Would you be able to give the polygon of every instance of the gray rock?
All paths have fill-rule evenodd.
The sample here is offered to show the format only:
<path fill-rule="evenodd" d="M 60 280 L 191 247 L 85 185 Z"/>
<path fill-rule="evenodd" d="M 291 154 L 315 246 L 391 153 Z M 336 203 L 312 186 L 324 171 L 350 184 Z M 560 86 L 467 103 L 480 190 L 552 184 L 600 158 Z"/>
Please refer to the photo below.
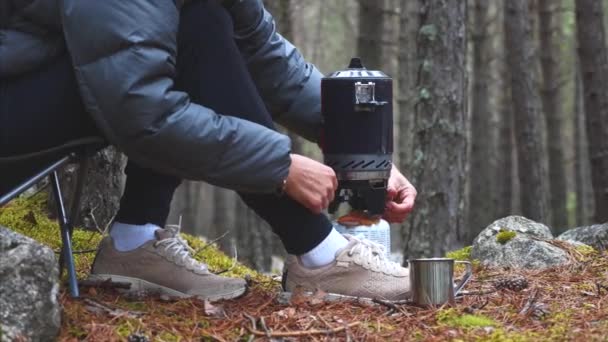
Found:
<path fill-rule="evenodd" d="M 42 245 L 31 239 L 0 226 L 0 342 L 17 340 L 32 341 L 51 341 L 55 339 L 59 331 L 60 325 L 60 306 L 58 302 L 58 269 L 54 253 L 50 248 Z"/>
<path fill-rule="evenodd" d="M 519 216 L 510 216 L 494 222 L 481 232 L 474 241 L 472 249 L 472 257 L 485 265 L 495 267 L 507 267 L 537 269 L 560 265 L 569 262 L 568 252 L 546 241 L 553 239 L 551 232 L 547 226 Z M 501 230 L 516 232 L 515 236 L 503 244 L 497 241 L 497 236 Z"/>
<path fill-rule="evenodd" d="M 607 250 L 608 248 L 608 223 L 601 224 L 583 227 L 573 228 L 561 234 L 558 239 L 570 242 L 579 242 L 590 246 L 600 251 Z"/>

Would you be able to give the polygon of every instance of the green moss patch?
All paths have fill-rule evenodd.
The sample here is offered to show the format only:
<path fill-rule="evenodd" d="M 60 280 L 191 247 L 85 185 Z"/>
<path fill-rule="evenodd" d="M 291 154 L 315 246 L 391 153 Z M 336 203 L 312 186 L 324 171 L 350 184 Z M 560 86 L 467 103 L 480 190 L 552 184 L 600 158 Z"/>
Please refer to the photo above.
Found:
<path fill-rule="evenodd" d="M 488 317 L 482 315 L 464 314 L 459 314 L 453 307 L 448 309 L 440 310 L 437 314 L 437 321 L 441 324 L 451 327 L 458 328 L 467 328 L 490 327 L 496 327 L 501 325 L 492 319 Z"/>
<path fill-rule="evenodd" d="M 509 230 L 501 229 L 496 236 L 496 241 L 501 244 L 505 244 L 514 238 L 517 234 L 516 232 Z"/>
<path fill-rule="evenodd" d="M 464 248 L 446 253 L 446 258 L 451 258 L 457 260 L 471 260 L 471 254 L 472 246 L 466 246 Z"/>

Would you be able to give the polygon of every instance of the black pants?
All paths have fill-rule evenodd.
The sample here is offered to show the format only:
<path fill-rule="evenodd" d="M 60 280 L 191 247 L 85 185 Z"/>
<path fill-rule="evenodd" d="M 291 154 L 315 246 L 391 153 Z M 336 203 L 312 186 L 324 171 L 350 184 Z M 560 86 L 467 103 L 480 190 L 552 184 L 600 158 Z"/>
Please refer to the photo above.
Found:
<path fill-rule="evenodd" d="M 243 60 L 232 38 L 232 22 L 227 12 L 218 5 L 210 1 L 197 1 L 189 4 L 182 10 L 178 38 L 178 51 L 176 88 L 189 94 L 193 102 L 209 107 L 222 114 L 236 116 L 275 129 L 272 119 L 259 95 Z M 100 134 L 85 110 L 80 98 L 68 55 L 61 57 L 41 69 L 0 82 L 0 157 L 32 152 L 58 145 L 76 138 Z M 240 193 L 243 200 L 259 215 L 268 222 L 283 242 L 287 251 L 293 254 L 301 254 L 310 250 L 326 237 L 332 225 L 324 215 L 316 215 L 286 196 Z M 129 162 L 126 168 L 127 182 L 116 220 L 124 223 L 137 224 L 153 223 L 161 226 L 165 224 L 173 194 L 181 180 L 173 176 L 158 173 Z M 21 169 L 1 170 L 0 191 L 10 180 L 23 173 Z"/>

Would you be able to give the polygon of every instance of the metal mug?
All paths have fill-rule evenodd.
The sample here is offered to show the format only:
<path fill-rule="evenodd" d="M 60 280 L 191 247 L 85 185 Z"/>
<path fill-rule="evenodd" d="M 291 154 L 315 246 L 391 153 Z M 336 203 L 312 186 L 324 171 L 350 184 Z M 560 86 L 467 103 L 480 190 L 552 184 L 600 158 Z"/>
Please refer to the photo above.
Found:
<path fill-rule="evenodd" d="M 409 260 L 409 267 L 412 301 L 415 304 L 423 306 L 433 305 L 441 305 L 446 303 L 453 304 L 455 297 L 458 293 L 470 279 L 472 274 L 472 266 L 470 262 L 466 261 L 456 261 L 450 258 L 423 258 Z M 453 282 L 454 263 L 460 263 L 465 264 L 466 268 L 465 274 L 459 284 L 454 285 Z"/>

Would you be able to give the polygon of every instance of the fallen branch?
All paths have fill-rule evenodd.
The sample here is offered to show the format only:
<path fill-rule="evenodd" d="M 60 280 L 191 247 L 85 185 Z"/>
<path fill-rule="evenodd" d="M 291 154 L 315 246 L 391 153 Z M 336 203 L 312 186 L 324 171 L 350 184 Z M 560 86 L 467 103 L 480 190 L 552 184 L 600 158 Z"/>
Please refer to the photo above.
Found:
<path fill-rule="evenodd" d="M 400 311 L 398 307 L 394 304 L 396 303 L 391 302 L 376 298 L 373 298 L 372 300 L 373 302 L 384 306 L 395 311 Z"/>
<path fill-rule="evenodd" d="M 120 317 L 137 318 L 144 314 L 140 312 L 129 311 L 118 308 L 112 308 L 106 305 L 99 303 L 88 298 L 84 299 L 86 309 L 94 313 L 105 313 L 113 317 Z"/>
<path fill-rule="evenodd" d="M 323 330 L 315 330 L 317 329 L 302 331 L 298 331 L 276 332 L 266 332 L 247 327 L 246 327 L 249 332 L 253 334 L 258 336 L 275 337 L 295 337 L 313 335 L 318 335 L 320 334 L 325 335 L 334 334 L 345 330 L 351 328 L 360 324 L 360 322 L 355 322 L 343 326 L 331 329 Z"/>

